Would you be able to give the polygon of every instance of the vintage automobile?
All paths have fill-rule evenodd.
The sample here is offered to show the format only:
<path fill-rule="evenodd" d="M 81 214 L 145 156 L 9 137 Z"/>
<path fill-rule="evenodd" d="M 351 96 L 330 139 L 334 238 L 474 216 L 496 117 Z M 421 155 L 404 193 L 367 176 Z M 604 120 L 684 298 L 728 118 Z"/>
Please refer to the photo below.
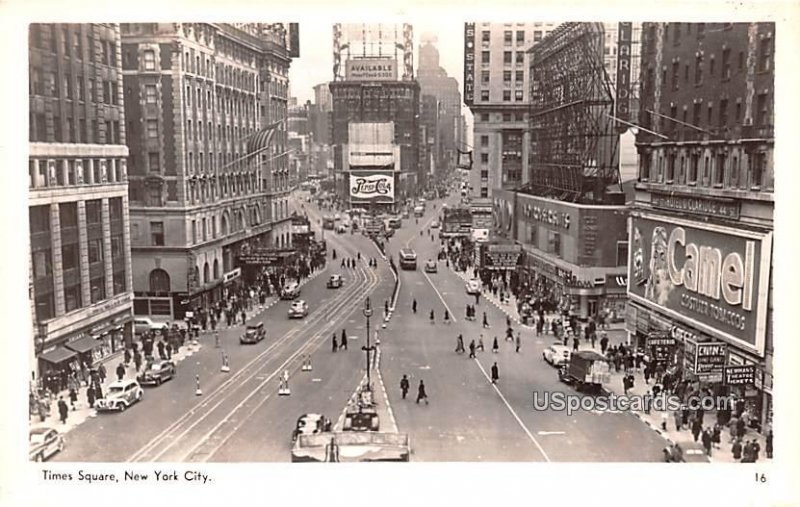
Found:
<path fill-rule="evenodd" d="M 137 379 L 141 385 L 149 385 L 147 384 L 159 385 L 165 381 L 174 378 L 176 371 L 176 367 L 174 362 L 167 360 L 154 360 L 145 364 L 144 369 Z"/>
<path fill-rule="evenodd" d="M 292 303 L 289 309 L 288 314 L 288 318 L 303 318 L 307 316 L 309 311 L 308 305 L 305 301 L 301 300 L 297 300 Z"/>
<path fill-rule="evenodd" d="M 38 462 L 45 461 L 55 454 L 63 450 L 65 442 L 63 436 L 57 430 L 47 427 L 32 428 L 29 433 L 29 454 L 30 460 Z"/>
<path fill-rule="evenodd" d="M 481 292 L 481 282 L 476 279 L 470 279 L 466 284 L 466 290 L 467 294 L 471 295 L 480 294 Z"/>
<path fill-rule="evenodd" d="M 141 400 L 143 396 L 143 390 L 137 380 L 129 379 L 124 379 L 124 380 L 112 382 L 106 390 L 104 398 L 99 399 L 95 401 L 95 408 L 100 412 L 115 410 L 121 412 L 127 409 L 131 405 Z"/>
<path fill-rule="evenodd" d="M 329 279 L 327 283 L 327 288 L 341 288 L 343 284 L 343 280 L 341 275 L 339 274 L 332 274 Z"/>
<path fill-rule="evenodd" d="M 437 270 L 437 265 L 435 261 L 431 259 L 429 259 L 426 263 L 424 268 L 426 273 L 437 273 L 438 269 Z"/>
<path fill-rule="evenodd" d="M 438 229 L 440 226 L 438 220 L 433 220 L 435 221 L 431 222 L 430 227 L 432 229 Z"/>
<path fill-rule="evenodd" d="M 544 349 L 542 355 L 544 360 L 551 365 L 559 367 L 569 362 L 571 350 L 569 347 L 559 344 L 553 344 Z"/>
<path fill-rule="evenodd" d="M 300 288 L 298 283 L 292 282 L 287 284 L 282 288 L 280 298 L 288 300 L 295 299 L 299 296 L 300 292 Z"/>
<path fill-rule="evenodd" d="M 304 414 L 299 417 L 297 421 L 296 426 L 292 433 L 292 442 L 296 441 L 299 435 L 307 435 L 318 434 L 332 431 L 332 423 L 325 415 L 312 413 L 310 414 Z"/>
<path fill-rule="evenodd" d="M 240 338 L 240 344 L 254 344 L 259 342 L 265 338 L 266 334 L 263 323 L 261 323 L 254 325 L 248 325 L 245 330 L 245 332 Z"/>

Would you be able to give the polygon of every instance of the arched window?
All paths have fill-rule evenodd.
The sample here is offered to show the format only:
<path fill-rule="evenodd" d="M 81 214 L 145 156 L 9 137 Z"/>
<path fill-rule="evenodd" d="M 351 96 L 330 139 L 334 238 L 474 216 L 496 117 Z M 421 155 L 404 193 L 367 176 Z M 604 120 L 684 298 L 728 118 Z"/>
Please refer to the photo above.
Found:
<path fill-rule="evenodd" d="M 219 278 L 220 274 L 219 273 L 219 263 L 217 259 L 215 259 L 213 265 L 213 277 L 215 280 Z"/>
<path fill-rule="evenodd" d="M 162 269 L 155 269 L 150 272 L 149 279 L 149 292 L 166 293 L 170 292 L 170 278 L 167 272 Z"/>
<path fill-rule="evenodd" d="M 210 277 L 210 268 L 208 262 L 205 262 L 203 272 L 203 283 L 207 283 L 211 280 Z"/>
<path fill-rule="evenodd" d="M 222 236 L 227 236 L 229 233 L 229 222 L 227 212 L 224 212 L 221 218 L 221 232 Z"/>

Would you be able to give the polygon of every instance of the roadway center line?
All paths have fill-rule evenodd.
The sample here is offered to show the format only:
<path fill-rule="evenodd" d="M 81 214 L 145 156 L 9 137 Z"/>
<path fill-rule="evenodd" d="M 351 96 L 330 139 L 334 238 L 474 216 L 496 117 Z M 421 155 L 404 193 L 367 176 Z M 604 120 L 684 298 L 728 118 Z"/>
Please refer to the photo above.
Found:
<path fill-rule="evenodd" d="M 496 384 L 492 383 L 489 376 L 476 357 L 474 360 L 487 380 L 491 385 L 509 410 L 520 426 L 535 445 L 541 453 L 547 462 L 551 461 L 550 459 L 542 447 L 525 425 L 511 406 L 502 393 L 498 388 Z"/>
<path fill-rule="evenodd" d="M 457 322 L 454 312 L 450 308 L 445 301 L 442 295 L 432 282 L 430 278 L 423 269 L 421 272 L 435 292 L 440 300 L 448 311 L 450 315 L 450 319 L 453 323 Z"/>

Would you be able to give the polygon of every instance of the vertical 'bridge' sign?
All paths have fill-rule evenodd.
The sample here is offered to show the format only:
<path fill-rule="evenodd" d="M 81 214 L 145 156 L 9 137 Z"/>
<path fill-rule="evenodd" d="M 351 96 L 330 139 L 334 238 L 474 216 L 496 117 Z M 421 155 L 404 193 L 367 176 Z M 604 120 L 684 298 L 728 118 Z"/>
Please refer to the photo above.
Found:
<path fill-rule="evenodd" d="M 374 173 L 364 174 L 350 172 L 350 196 L 352 201 L 380 202 L 389 203 L 394 202 L 394 177 L 393 173 L 379 174 Z"/>

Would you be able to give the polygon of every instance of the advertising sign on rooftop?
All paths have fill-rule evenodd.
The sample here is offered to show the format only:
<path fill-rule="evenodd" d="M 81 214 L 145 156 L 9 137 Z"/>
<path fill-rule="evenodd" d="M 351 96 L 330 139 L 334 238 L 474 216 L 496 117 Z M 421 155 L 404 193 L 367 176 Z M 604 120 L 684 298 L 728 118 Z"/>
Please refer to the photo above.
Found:
<path fill-rule="evenodd" d="M 346 80 L 359 81 L 397 81 L 398 72 L 397 67 L 397 61 L 393 58 L 354 58 L 346 61 Z"/>

